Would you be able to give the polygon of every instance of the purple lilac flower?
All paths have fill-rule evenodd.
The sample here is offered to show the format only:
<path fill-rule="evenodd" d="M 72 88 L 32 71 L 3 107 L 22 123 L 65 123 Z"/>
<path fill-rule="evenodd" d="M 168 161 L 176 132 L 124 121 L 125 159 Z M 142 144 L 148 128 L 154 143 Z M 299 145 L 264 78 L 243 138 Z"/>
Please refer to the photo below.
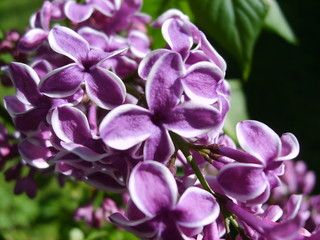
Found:
<path fill-rule="evenodd" d="M 44 1 L 42 8 L 33 15 L 30 22 L 31 22 L 31 29 L 26 32 L 22 37 L 19 42 L 19 43 L 18 47 L 20 51 L 25 52 L 29 52 L 36 49 L 47 39 L 50 28 L 50 24 L 51 16 L 53 5 L 52 3 L 48 1 Z"/>
<path fill-rule="evenodd" d="M 57 137 L 59 138 L 61 147 L 65 149 L 68 153 L 72 153 L 78 156 L 82 159 L 88 161 L 96 161 L 108 156 L 108 152 L 103 143 L 100 139 L 93 135 L 90 128 L 89 123 L 84 113 L 78 109 L 73 107 L 67 106 L 64 106 L 53 109 L 51 121 L 53 130 Z"/>
<path fill-rule="evenodd" d="M 173 144 L 168 132 L 168 129 L 184 137 L 193 137 L 214 129 L 219 125 L 222 120 L 218 110 L 211 106 L 190 101 L 190 102 L 179 103 L 182 92 L 182 87 L 180 82 L 180 78 L 183 73 L 182 62 L 180 56 L 176 52 L 169 51 L 158 59 L 148 75 L 146 90 L 146 100 L 150 110 L 134 105 L 123 105 L 110 112 L 102 122 L 100 126 L 100 134 L 104 142 L 109 146 L 116 149 L 127 149 L 141 142 L 145 141 L 144 150 L 144 159 L 154 159 L 161 162 L 167 161 L 174 150 Z"/>
<path fill-rule="evenodd" d="M 203 61 L 209 61 L 213 63 L 219 67 L 222 72 L 226 72 L 226 63 L 224 60 L 212 46 L 206 38 L 203 32 L 200 31 L 194 24 L 190 22 L 189 17 L 184 14 L 180 11 L 176 9 L 170 9 L 158 17 L 152 24 L 153 27 L 157 28 L 161 27 L 162 33 L 164 38 L 170 47 L 180 53 L 185 61 L 186 65 L 192 65 L 192 63 Z M 194 43 L 197 45 L 194 49 L 190 49 Z"/>
<path fill-rule="evenodd" d="M 256 204 L 265 202 L 269 198 L 271 189 L 279 185 L 280 181 L 278 176 L 284 174 L 283 161 L 293 159 L 298 155 L 299 149 L 299 145 L 294 135 L 290 133 L 283 134 L 281 138 L 272 130 L 264 124 L 257 121 L 250 120 L 241 122 L 237 126 L 237 135 L 240 145 L 249 155 L 243 153 L 238 151 L 229 151 L 225 149 L 217 152 L 238 161 L 233 163 L 227 164 L 221 169 L 217 177 L 218 182 L 225 193 L 238 200 L 250 204 Z"/>
<path fill-rule="evenodd" d="M 178 201 L 178 195 L 177 186 L 171 172 L 163 165 L 154 161 L 146 161 L 136 166 L 132 172 L 129 180 L 129 184 L 128 188 L 131 196 L 131 202 L 127 207 L 126 216 L 117 213 L 110 216 L 111 221 L 145 239 L 160 239 L 171 240 L 186 239 L 185 234 L 195 235 L 202 227 L 211 223 L 217 218 L 219 211 L 219 207 L 214 198 L 211 194 L 199 188 L 193 187 L 189 188 L 182 194 Z"/>
<path fill-rule="evenodd" d="M 73 96 L 59 99 L 53 99 L 46 96 L 41 93 L 38 88 L 38 84 L 40 83 L 40 79 L 35 71 L 27 65 L 22 63 L 10 63 L 9 67 L 11 80 L 12 80 L 16 89 L 16 96 L 6 96 L 4 99 L 4 103 L 7 110 L 13 119 L 16 129 L 28 135 L 31 132 L 36 132 L 39 128 L 41 123 L 46 122 L 46 118 L 49 111 L 57 106 L 67 104 L 75 104 L 79 103 L 83 95 L 83 91 L 80 88 Z"/>
<path fill-rule="evenodd" d="M 107 52 L 111 52 L 127 48 L 128 50 L 125 55 L 117 55 L 102 64 L 106 68 L 111 68 L 119 77 L 124 78 L 129 76 L 135 73 L 138 67 L 138 59 L 143 57 L 150 51 L 149 46 L 150 45 L 149 40 L 145 34 L 139 31 L 131 31 L 127 38 L 122 37 L 115 35 L 107 37 L 107 35 L 100 31 L 95 30 L 89 27 L 83 27 L 78 30 L 78 34 L 88 41 L 91 47 L 97 48 L 103 51 Z"/>
<path fill-rule="evenodd" d="M 90 49 L 89 43 L 75 32 L 68 28 L 59 26 L 51 30 L 49 34 L 49 43 L 53 50 L 72 59 L 75 62 L 55 70 L 48 74 L 40 83 L 40 91 L 44 93 L 45 95 L 58 98 L 71 96 L 79 89 L 82 83 L 85 83 L 86 87 L 86 91 L 90 99 L 102 108 L 109 109 L 121 104 L 124 102 L 126 91 L 125 87 L 121 79 L 112 72 L 100 66 L 101 62 L 118 53 L 107 53 L 103 51 L 99 51 L 94 49 Z"/>

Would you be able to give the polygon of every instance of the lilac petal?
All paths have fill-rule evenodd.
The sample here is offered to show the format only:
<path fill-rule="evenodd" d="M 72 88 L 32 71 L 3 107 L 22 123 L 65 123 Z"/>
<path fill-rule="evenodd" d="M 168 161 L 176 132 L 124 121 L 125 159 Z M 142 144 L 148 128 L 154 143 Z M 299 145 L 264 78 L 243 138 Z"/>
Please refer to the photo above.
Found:
<path fill-rule="evenodd" d="M 183 59 L 185 59 L 189 53 L 189 51 L 193 43 L 192 37 L 190 32 L 188 30 L 183 21 L 179 20 L 181 19 L 172 18 L 164 22 L 162 26 L 162 34 L 164 38 L 171 48 L 171 49 L 180 53 Z"/>
<path fill-rule="evenodd" d="M 112 57 L 122 53 L 122 52 L 126 51 L 126 49 L 122 49 L 117 51 L 111 52 L 106 52 L 102 50 L 98 49 L 91 49 L 88 53 L 87 58 L 82 61 L 81 63 L 84 67 L 89 61 L 90 66 L 88 72 L 90 72 L 92 68 L 97 67 L 95 66 L 100 66 L 103 62 Z M 93 61 L 96 64 L 92 64 Z"/>
<path fill-rule="evenodd" d="M 38 28 L 36 28 L 29 30 L 19 41 L 18 45 L 18 49 L 23 52 L 28 52 L 34 50 L 39 47 L 42 42 L 47 39 L 48 35 L 48 33 L 42 29 Z"/>
<path fill-rule="evenodd" d="M 164 163 L 169 161 L 170 157 L 174 152 L 174 146 L 172 141 L 169 135 L 167 130 L 162 127 L 154 127 L 152 130 L 151 135 L 146 141 L 144 148 L 144 159 L 147 160 L 155 160 Z"/>
<path fill-rule="evenodd" d="M 211 130 L 215 132 L 215 129 L 220 127 L 221 121 L 222 121 L 220 112 L 213 107 L 206 105 L 194 102 L 186 102 L 179 105 L 172 110 L 168 115 L 164 122 L 164 126 L 168 129 L 186 138 L 198 136 Z"/>
<path fill-rule="evenodd" d="M 177 186 L 174 178 L 169 169 L 162 164 L 154 161 L 146 161 L 137 165 L 133 170 L 130 177 L 128 187 L 132 200 L 139 209 L 147 216 L 151 217 L 155 216 L 162 210 L 167 210 L 171 209 L 175 205 L 177 200 L 178 192 Z"/>
<path fill-rule="evenodd" d="M 90 75 L 88 74 L 86 78 L 86 87 L 87 93 L 90 99 L 100 107 L 106 109 L 111 109 L 123 103 L 125 99 L 126 91 L 125 85 L 122 81 L 117 75 L 110 71 L 100 67 L 97 67 L 90 71 Z"/>
<path fill-rule="evenodd" d="M 279 136 L 270 128 L 266 125 L 260 122 L 252 120 L 247 120 L 242 122 L 238 123 L 236 128 L 237 136 L 240 145 L 244 150 L 258 158 L 264 164 L 268 163 L 271 160 L 276 159 L 280 152 L 281 148 L 281 144 Z"/>
<path fill-rule="evenodd" d="M 169 9 L 158 17 L 151 25 L 151 26 L 155 28 L 159 28 L 163 25 L 166 20 L 173 18 L 177 18 L 181 19 L 185 21 L 189 21 L 189 17 L 181 12 L 180 10 L 176 9 Z"/>
<path fill-rule="evenodd" d="M 90 45 L 90 46 L 98 48 L 102 50 L 103 50 L 107 47 L 108 39 L 106 35 L 102 32 L 89 27 L 84 27 L 78 30 L 78 34 L 84 38 Z"/>
<path fill-rule="evenodd" d="M 265 203 L 270 197 L 271 189 L 270 184 L 267 184 L 267 186 L 264 192 L 258 196 L 253 199 L 251 199 L 247 201 L 246 202 L 246 206 L 256 206 L 260 204 Z"/>
<path fill-rule="evenodd" d="M 9 64 L 10 76 L 15 86 L 17 94 L 18 99 L 22 102 L 26 104 L 30 104 L 37 105 L 41 99 L 42 95 L 39 93 L 38 89 L 38 85 L 40 81 L 40 80 L 37 74 L 32 68 L 25 64 L 15 62 L 17 63 L 11 63 Z"/>
<path fill-rule="evenodd" d="M 184 227 L 180 225 L 178 227 L 181 236 L 182 235 L 183 237 L 190 236 L 188 237 L 192 236 L 196 236 L 201 233 L 202 233 L 203 229 L 203 226 L 195 228 L 192 228 Z M 188 238 L 187 238 L 188 240 L 190 239 Z M 177 225 L 176 223 L 175 225 Z M 186 236 L 183 236 L 184 235 Z"/>
<path fill-rule="evenodd" d="M 50 100 L 51 108 L 68 104 L 72 104 L 70 105 L 74 106 L 80 103 L 84 95 L 84 93 L 83 89 L 79 88 L 74 94 L 68 97 L 64 98 L 51 98 Z"/>
<path fill-rule="evenodd" d="M 142 33 L 144 32 L 133 30 L 135 31 L 130 31 L 129 35 L 128 36 L 128 40 L 130 47 L 131 52 L 137 57 L 140 58 L 144 58 L 149 51 L 150 51 L 149 47 L 150 43 L 149 39 L 146 34 Z"/>
<path fill-rule="evenodd" d="M 84 180 L 84 182 L 85 182 L 89 185 L 100 190 L 116 193 L 120 193 L 125 191 L 126 189 L 125 184 L 121 184 L 115 179 L 111 176 L 105 173 L 97 172 L 93 172 L 95 173 L 86 176 Z"/>
<path fill-rule="evenodd" d="M 66 27 L 58 26 L 57 26 L 51 30 L 48 37 L 49 43 L 52 49 L 56 52 L 66 56 L 70 58 L 76 62 L 80 62 L 82 60 L 80 59 L 85 59 L 90 49 L 89 47 L 89 43 L 78 34 L 72 30 Z"/>
<path fill-rule="evenodd" d="M 203 232 L 203 240 L 219 240 L 221 239 L 219 235 L 220 234 L 219 231 L 218 227 L 216 222 L 214 222 L 204 227 Z"/>
<path fill-rule="evenodd" d="M 265 236 L 266 236 L 266 239 L 271 240 L 290 240 L 303 239 L 298 237 L 299 230 L 302 228 L 301 220 L 298 218 L 296 218 L 289 221 L 283 222 L 279 224 L 276 224 L 273 228 L 269 230 Z"/>
<path fill-rule="evenodd" d="M 136 205 L 133 202 L 131 198 L 129 198 L 127 202 L 126 210 L 125 211 L 125 215 L 131 222 L 136 221 L 143 220 L 141 219 L 146 219 L 146 215 L 138 209 Z"/>
<path fill-rule="evenodd" d="M 177 223 L 185 227 L 190 227 L 192 228 L 201 227 L 209 224 L 216 220 L 220 212 L 219 206 L 214 197 L 208 192 L 202 189 L 194 187 L 190 187 L 183 193 L 179 200 L 176 208 L 174 209 L 177 214 Z"/>
<path fill-rule="evenodd" d="M 25 133 L 30 133 L 38 130 L 39 127 L 41 123 L 45 121 L 48 110 L 47 108 L 33 108 L 23 113 L 15 115 L 14 119 L 13 120 L 18 131 L 21 131 Z"/>
<path fill-rule="evenodd" d="M 138 21 L 139 22 L 146 24 L 149 24 L 151 20 L 151 16 L 145 13 L 140 12 L 136 12 L 134 16 L 134 19 Z"/>
<path fill-rule="evenodd" d="M 70 64 L 52 71 L 43 78 L 40 83 L 39 88 L 42 93 L 50 97 L 57 98 L 66 97 L 70 96 L 76 92 L 79 88 L 84 79 L 84 74 L 81 68 L 75 63 Z"/>
<path fill-rule="evenodd" d="M 268 220 L 271 221 L 275 222 L 278 221 L 283 214 L 283 211 L 281 207 L 277 205 L 271 205 L 264 211 L 263 216 L 263 218 Z"/>
<path fill-rule="evenodd" d="M 223 78 L 224 74 L 215 64 L 207 62 L 198 62 L 200 63 L 193 64 L 188 70 L 186 74 L 182 79 L 182 83 L 184 90 L 186 94 L 190 99 L 194 100 L 208 104 L 212 104 L 217 100 L 218 96 L 217 89 L 219 85 L 219 81 Z"/>
<path fill-rule="evenodd" d="M 293 134 L 289 133 L 286 133 L 282 135 L 280 139 L 282 144 L 281 154 L 280 155 L 277 159 L 278 160 L 289 160 L 293 159 L 298 156 L 299 152 L 300 149 L 298 140 L 297 139 Z"/>
<path fill-rule="evenodd" d="M 3 99 L 5 109 L 7 110 L 9 114 L 12 118 L 17 114 L 26 112 L 28 109 L 26 105 L 20 101 L 17 97 L 12 95 L 7 95 L 9 96 L 5 96 Z"/>
<path fill-rule="evenodd" d="M 88 19 L 92 14 L 94 9 L 93 8 L 91 4 L 79 4 L 75 2 L 71 1 L 69 1 L 65 4 L 64 11 L 67 17 L 68 18 L 72 21 L 77 23 L 82 22 Z"/>
<path fill-rule="evenodd" d="M 102 159 L 108 156 L 110 154 L 108 153 L 103 153 L 105 154 L 98 153 L 87 147 L 81 144 L 79 144 L 71 142 L 61 142 L 61 146 L 68 151 L 69 151 L 78 156 L 82 159 L 88 161 L 97 161 Z"/>
<path fill-rule="evenodd" d="M 224 168 L 222 168 L 217 176 L 217 180 L 224 192 L 228 195 L 240 201 L 244 202 L 248 200 L 256 198 L 264 192 L 267 186 L 267 180 L 262 168 L 261 165 L 253 164 L 235 163 L 226 165 Z"/>
<path fill-rule="evenodd" d="M 301 206 L 303 199 L 303 195 L 294 194 L 292 195 L 291 195 L 284 207 L 285 212 L 285 216 L 283 217 L 283 221 L 289 220 L 290 219 L 294 219 L 298 214 L 301 207 Z"/>
<path fill-rule="evenodd" d="M 70 142 L 81 143 L 86 142 L 88 138 L 92 138 L 88 121 L 84 113 L 77 109 L 69 106 L 62 106 L 64 107 L 59 107 L 54 110 L 52 114 L 52 118 L 51 121 L 53 129 L 55 133 L 62 141 L 66 142 Z"/>
<path fill-rule="evenodd" d="M 31 66 L 37 74 L 41 80 L 48 72 L 52 71 L 52 67 L 50 63 L 46 60 L 40 60 L 33 62 Z"/>
<path fill-rule="evenodd" d="M 219 54 L 211 45 L 207 39 L 204 33 L 201 33 L 201 48 L 208 57 L 224 72 L 226 71 L 226 63 L 225 61 Z"/>
<path fill-rule="evenodd" d="M 33 144 L 29 141 L 27 140 L 23 140 L 19 145 L 19 152 L 23 160 L 24 160 L 32 166 L 42 169 L 50 167 L 46 160 L 51 156 L 52 156 L 52 153 L 47 146 L 38 146 Z"/>
<path fill-rule="evenodd" d="M 140 63 L 138 70 L 138 74 L 141 78 L 146 80 L 147 79 L 150 72 L 155 63 L 159 58 L 165 54 L 170 52 L 169 50 L 165 49 L 158 49 L 151 52 L 146 56 L 144 57 Z"/>
<path fill-rule="evenodd" d="M 119 213 L 113 213 L 109 218 L 111 222 L 123 228 L 127 231 L 130 232 L 143 239 L 152 239 L 156 234 L 157 229 L 151 224 L 150 223 L 150 218 L 146 217 L 138 220 L 132 221 L 129 220 L 121 214 Z"/>
<path fill-rule="evenodd" d="M 126 78 L 135 73 L 138 67 L 138 65 L 136 61 L 125 56 L 121 56 L 114 59 L 113 58 L 114 62 L 112 68 L 113 72 L 114 72 L 121 78 Z M 110 59 L 109 61 L 111 62 Z"/>
<path fill-rule="evenodd" d="M 111 1 L 97 0 L 90 0 L 90 3 L 94 5 L 94 6 L 99 12 L 103 13 L 103 15 L 111 17 L 112 16 L 115 9 L 115 8 Z"/>
<path fill-rule="evenodd" d="M 192 49 L 189 54 L 187 59 L 185 61 L 185 65 L 187 68 L 187 69 L 194 64 L 201 62 L 210 62 L 210 59 L 205 55 L 203 51 L 196 49 Z"/>
<path fill-rule="evenodd" d="M 102 140 L 109 146 L 115 149 L 122 150 L 128 149 L 141 142 L 147 139 L 151 134 L 152 130 L 154 126 L 151 120 L 151 114 L 145 109 L 141 107 L 134 105 L 129 104 L 125 104 L 114 109 L 104 118 L 100 125 L 99 129 Z"/>
<path fill-rule="evenodd" d="M 53 8 L 53 4 L 51 2 L 47 1 L 46 0 L 43 4 L 43 5 L 40 12 L 40 26 L 45 30 L 46 30 L 50 29 L 50 25 L 51 15 Z"/>
<path fill-rule="evenodd" d="M 181 57 L 178 53 L 174 52 L 169 52 L 165 54 L 158 59 L 152 68 L 148 76 L 146 86 L 146 98 L 149 108 L 152 112 L 166 112 L 173 107 L 180 101 L 180 97 L 182 93 L 182 88 L 180 78 L 183 74 L 183 63 Z"/>
<path fill-rule="evenodd" d="M 159 235 L 162 237 L 159 237 L 159 239 L 164 240 L 189 240 L 191 239 L 186 236 L 185 236 L 174 221 L 170 219 L 165 219 L 166 223 L 165 228 L 164 230 L 160 229 L 159 227 Z M 160 231 L 162 230 L 162 232 Z"/>

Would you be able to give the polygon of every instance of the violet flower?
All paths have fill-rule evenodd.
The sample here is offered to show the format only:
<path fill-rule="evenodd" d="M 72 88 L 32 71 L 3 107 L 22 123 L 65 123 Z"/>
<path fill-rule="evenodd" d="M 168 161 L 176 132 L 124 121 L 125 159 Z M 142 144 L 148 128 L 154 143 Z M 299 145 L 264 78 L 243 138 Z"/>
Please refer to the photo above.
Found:
<path fill-rule="evenodd" d="M 106 148 L 101 140 L 92 134 L 90 128 L 89 123 L 84 113 L 78 109 L 73 107 L 67 106 L 63 106 L 57 108 L 53 110 L 51 121 L 53 130 L 56 135 L 60 140 L 60 144 L 65 150 L 78 156 L 82 159 L 88 161 L 95 161 L 100 160 L 108 155 Z"/>
<path fill-rule="evenodd" d="M 274 131 L 264 124 L 260 122 L 251 120 L 247 120 L 237 124 L 237 135 L 240 145 L 248 154 L 230 149 L 221 147 L 217 153 L 231 158 L 239 162 L 227 164 L 220 170 L 217 179 L 221 187 L 226 194 L 240 201 L 250 204 L 257 204 L 265 202 L 269 198 L 271 189 L 279 185 L 280 181 L 278 176 L 284 173 L 282 161 L 293 159 L 298 155 L 299 149 L 299 145 L 297 140 L 293 134 L 289 133 L 285 133 L 280 138 Z"/>
<path fill-rule="evenodd" d="M 126 212 L 126 216 L 116 213 L 110 216 L 110 220 L 116 224 L 144 239 L 174 240 L 187 239 L 186 234 L 193 236 L 197 234 L 202 227 L 215 221 L 219 213 L 219 206 L 212 195 L 203 189 L 192 187 L 188 188 L 178 199 L 178 189 L 170 170 L 160 163 L 153 161 L 147 161 L 137 165 L 132 172 L 129 180 L 129 184 L 128 188 L 131 196 L 131 202 L 128 206 Z"/>
<path fill-rule="evenodd" d="M 114 73 L 100 66 L 101 62 L 119 53 L 108 53 L 101 51 L 90 49 L 89 43 L 74 31 L 65 27 L 57 26 L 49 32 L 49 44 L 53 50 L 74 60 L 75 62 L 52 71 L 40 82 L 40 91 L 47 95 L 47 96 L 59 98 L 73 95 L 80 87 L 83 82 L 86 84 L 86 91 L 90 99 L 100 107 L 106 109 L 110 109 L 124 102 L 126 91 L 125 87 L 121 79 Z"/>
<path fill-rule="evenodd" d="M 33 15 L 30 20 L 31 29 L 26 32 L 22 37 L 19 42 L 18 47 L 19 50 L 23 52 L 28 52 L 37 49 L 46 39 L 47 41 L 48 34 L 50 30 L 50 23 L 52 15 L 55 9 L 55 7 L 52 3 L 48 1 L 44 1 L 42 8 Z"/>
<path fill-rule="evenodd" d="M 16 89 L 16 96 L 6 96 L 4 99 L 4 104 L 7 110 L 13 119 L 17 130 L 27 134 L 36 132 L 39 128 L 41 123 L 46 121 L 46 117 L 50 110 L 60 105 L 69 104 L 73 105 L 78 103 L 81 101 L 83 93 L 81 89 L 77 90 L 73 96 L 53 99 L 46 96 L 39 92 L 38 85 L 40 83 L 40 79 L 35 71 L 27 65 L 22 63 L 10 63 L 9 68 L 11 80 L 12 80 Z"/>
<path fill-rule="evenodd" d="M 107 115 L 100 125 L 100 135 L 104 142 L 110 147 L 121 150 L 127 149 L 139 143 L 145 141 L 144 150 L 144 159 L 154 159 L 161 162 L 167 161 L 174 150 L 173 143 L 169 135 L 168 130 L 172 131 L 184 137 L 188 138 L 196 136 L 214 129 L 219 126 L 222 120 L 219 111 L 211 106 L 190 101 L 190 102 L 179 103 L 182 92 L 180 78 L 183 73 L 182 62 L 179 54 L 171 51 L 169 51 L 158 59 L 148 75 L 146 87 L 146 100 L 150 110 L 148 110 L 139 106 L 128 104 L 116 108 Z"/>

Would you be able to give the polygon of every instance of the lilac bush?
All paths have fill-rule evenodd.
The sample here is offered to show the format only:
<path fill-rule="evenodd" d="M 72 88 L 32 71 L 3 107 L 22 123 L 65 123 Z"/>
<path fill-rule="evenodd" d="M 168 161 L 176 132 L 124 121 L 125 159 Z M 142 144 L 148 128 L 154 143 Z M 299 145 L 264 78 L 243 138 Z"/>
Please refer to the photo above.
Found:
<path fill-rule="evenodd" d="M 4 97 L 4 105 L 11 117 L 16 131 L 14 135 L 10 135 L 1 124 L 0 129 L 0 167 L 19 155 L 22 160 L 5 171 L 6 180 L 16 180 L 15 194 L 25 193 L 33 198 L 38 190 L 34 175 L 40 173 L 55 175 L 63 182 L 67 178 L 85 183 L 100 191 L 122 194 L 124 209 L 111 198 L 104 199 L 102 206 L 94 209 L 92 201 L 79 207 L 74 216 L 76 221 L 83 219 L 92 227 L 101 227 L 107 220 L 142 239 L 183 240 L 255 239 L 278 240 L 315 240 L 319 238 L 319 196 L 311 196 L 316 177 L 302 161 L 293 161 L 299 155 L 299 142 L 292 133 L 285 133 L 280 136 L 265 124 L 254 120 L 246 120 L 238 123 L 236 127 L 237 139 L 232 139 L 223 131 L 232 96 L 228 82 L 225 78 L 226 63 L 200 30 L 180 10 L 170 9 L 149 25 L 155 28 L 160 28 L 167 45 L 160 49 L 150 49 L 152 41 L 147 32 L 150 17 L 140 12 L 142 2 L 138 0 L 111 1 L 105 0 L 88 0 L 81 4 L 74 1 L 53 0 L 44 2 L 43 7 L 32 16 L 30 29 L 17 41 L 17 49 L 26 57 L 3 67 L 15 88 L 17 94 Z M 29 169 L 25 176 L 22 169 Z"/>

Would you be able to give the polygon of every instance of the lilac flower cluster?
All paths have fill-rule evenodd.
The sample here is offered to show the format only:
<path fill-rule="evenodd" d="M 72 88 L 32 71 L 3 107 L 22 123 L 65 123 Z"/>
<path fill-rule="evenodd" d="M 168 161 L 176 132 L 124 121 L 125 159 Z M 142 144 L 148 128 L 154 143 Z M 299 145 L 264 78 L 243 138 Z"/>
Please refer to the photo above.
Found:
<path fill-rule="evenodd" d="M 249 120 L 238 123 L 236 130 L 238 146 L 223 132 L 224 120 L 229 109 L 230 91 L 228 83 L 225 79 L 226 63 L 210 44 L 203 33 L 179 10 L 168 10 L 150 25 L 155 28 L 160 28 L 167 45 L 164 49 L 151 50 L 146 24 L 150 22 L 149 16 L 140 12 L 142 2 L 138 0 L 87 0 L 83 5 L 73 0 L 44 1 L 43 7 L 32 16 L 30 29 L 19 39 L 17 49 L 27 56 L 23 62 L 12 62 L 5 68 L 16 90 L 16 94 L 4 97 L 4 106 L 12 118 L 16 129 L 19 143 L 13 146 L 7 140 L 9 135 L 1 127 L 0 165 L 17 146 L 22 161 L 15 167 L 30 166 L 30 175 L 20 178 L 16 173 L 16 193 L 27 192 L 31 197 L 35 195 L 36 187 L 32 176 L 38 172 L 54 173 L 84 182 L 97 189 L 114 193 L 129 194 L 124 212 L 110 199 L 106 199 L 97 211 L 89 204 L 77 209 L 75 220 L 83 219 L 93 227 L 101 227 L 103 221 L 109 218 L 111 222 L 143 239 L 180 240 L 185 239 L 208 240 L 231 239 L 234 228 L 237 240 L 254 239 L 278 240 L 283 239 L 299 239 L 314 240 L 320 238 L 319 222 L 319 196 L 307 197 L 311 193 L 315 179 L 314 174 L 307 171 L 303 162 L 293 163 L 299 152 L 299 144 L 294 134 L 286 133 L 280 137 L 271 129 L 261 122 Z"/>

